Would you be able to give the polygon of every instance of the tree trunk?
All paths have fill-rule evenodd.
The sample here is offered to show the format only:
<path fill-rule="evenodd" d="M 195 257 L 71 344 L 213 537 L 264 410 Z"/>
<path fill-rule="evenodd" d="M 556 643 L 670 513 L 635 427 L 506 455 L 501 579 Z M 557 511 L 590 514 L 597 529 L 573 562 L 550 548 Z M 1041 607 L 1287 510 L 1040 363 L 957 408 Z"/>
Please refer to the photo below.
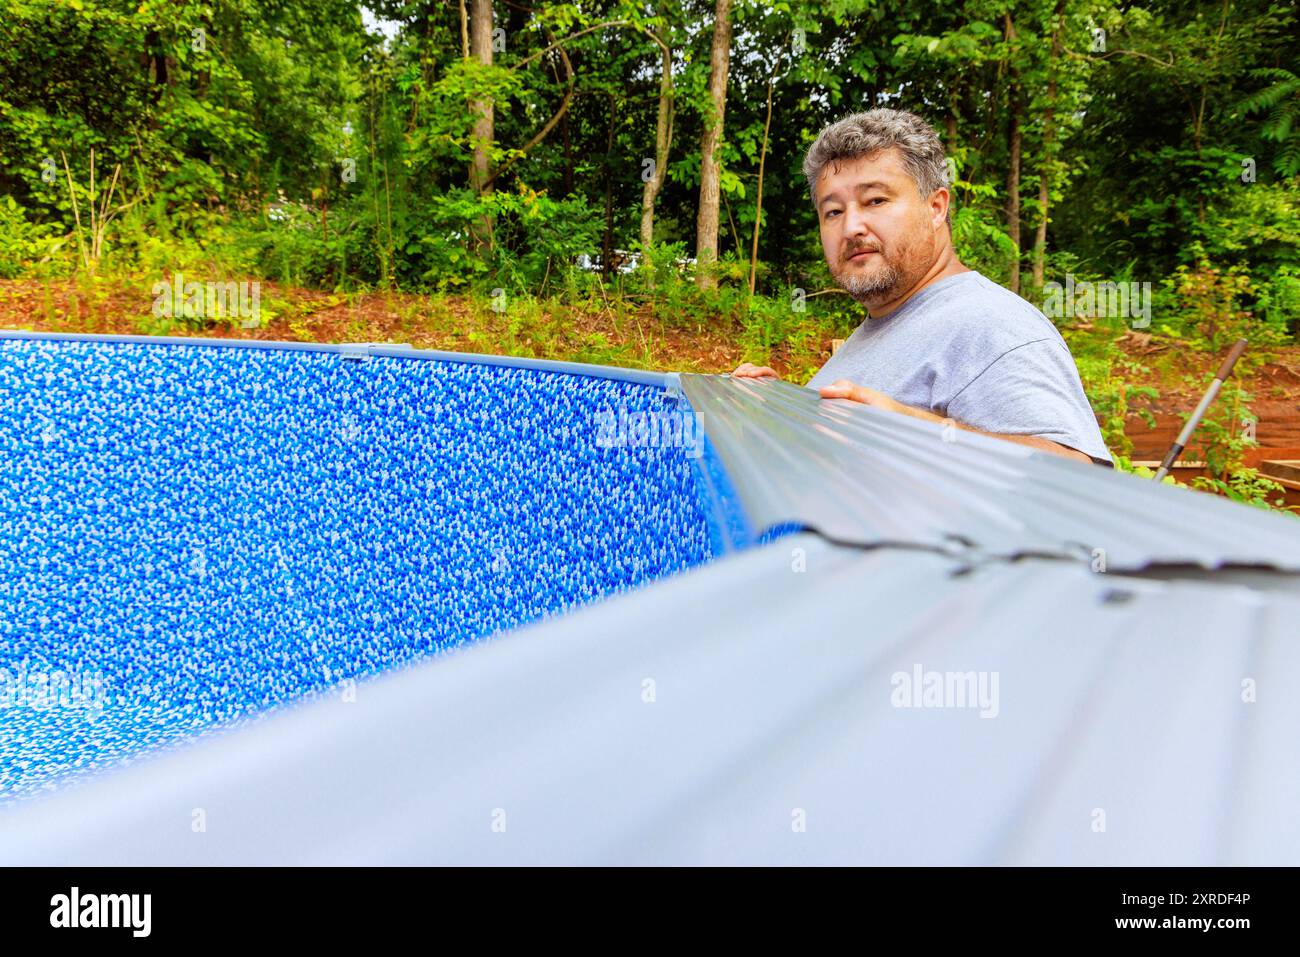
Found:
<path fill-rule="evenodd" d="M 720 166 L 717 155 L 723 133 L 731 35 L 731 0 L 716 0 L 715 25 L 711 48 L 710 93 L 710 115 L 706 117 L 701 143 L 701 179 L 697 218 L 697 282 L 700 288 L 717 288 L 717 277 L 712 267 L 718 257 Z"/>
<path fill-rule="evenodd" d="M 659 32 L 660 39 L 666 43 L 662 51 L 661 78 L 656 129 L 656 149 L 653 175 L 644 182 L 640 236 L 643 253 L 653 243 L 654 204 L 665 179 L 669 150 L 671 145 L 673 98 L 672 75 L 672 51 L 667 45 L 667 30 Z M 647 257 L 642 263 L 645 268 L 652 269 L 650 261 Z M 652 270 L 650 276 L 653 281 Z"/>
<path fill-rule="evenodd" d="M 471 100 L 470 111 L 476 117 L 472 132 L 473 154 L 470 171 L 470 185 L 479 195 L 490 191 L 489 177 L 490 149 L 494 132 L 493 102 L 486 98 Z M 472 12 L 470 20 L 470 42 L 471 54 L 481 65 L 488 66 L 492 64 L 493 13 L 491 0 L 472 0 Z M 492 225 L 490 216 L 483 216 L 471 226 L 473 245 L 480 250 L 491 247 Z"/>
<path fill-rule="evenodd" d="M 1016 246 L 1016 254 L 1009 277 L 1009 289 L 1019 294 L 1020 286 L 1020 173 L 1022 140 L 1021 117 L 1022 105 L 1021 100 L 1022 96 L 1019 71 L 1012 61 L 1009 67 L 1010 84 L 1008 96 L 1009 117 L 1008 134 L 1008 164 L 1006 180 L 1006 227 L 1008 235 Z M 1015 39 L 1015 30 L 1009 13 L 1005 17 L 1007 39 Z M 1014 51 L 1009 56 L 1014 58 Z"/>
<path fill-rule="evenodd" d="M 160 31 L 151 29 L 146 31 L 145 42 L 146 71 L 151 81 L 150 98 L 155 104 L 161 100 L 163 88 L 172 84 L 174 80 L 169 71 L 169 59 Z"/>
<path fill-rule="evenodd" d="M 612 91 L 609 95 L 609 119 L 607 148 L 604 161 L 605 169 L 605 223 L 602 244 L 601 269 L 602 276 L 608 279 L 614 259 L 612 241 L 613 215 L 613 202 L 612 151 L 615 137 L 617 100 Z"/>
<path fill-rule="evenodd" d="M 765 123 L 760 155 L 756 196 L 756 214 L 752 241 L 751 258 L 748 287 L 750 296 L 754 295 L 756 284 L 756 270 L 758 258 L 758 248 L 762 215 L 762 203 L 766 153 L 768 148 L 773 102 L 773 91 L 777 69 L 774 69 L 768 83 L 766 113 Z M 779 53 L 777 63 L 779 69 L 780 57 Z"/>
<path fill-rule="evenodd" d="M 567 110 L 562 120 L 563 147 L 564 153 L 564 165 L 563 194 L 566 198 L 572 194 L 573 188 L 573 163 L 571 139 L 568 113 Z"/>
<path fill-rule="evenodd" d="M 1057 64 L 1062 52 L 1061 40 L 1063 25 L 1065 0 L 1058 0 L 1055 10 L 1055 19 L 1051 47 L 1051 62 L 1049 66 L 1043 131 L 1043 154 L 1039 180 L 1039 220 L 1036 233 L 1033 260 L 1033 282 L 1036 290 L 1041 290 L 1045 280 L 1045 256 L 1049 218 L 1050 192 L 1055 154 L 1055 109 L 1057 93 Z"/>
<path fill-rule="evenodd" d="M 204 51 L 198 59 L 198 65 L 195 71 L 195 98 L 199 100 L 206 99 L 211 80 L 210 58 L 213 54 L 208 47 L 214 39 L 213 17 L 209 14 L 204 14 L 199 17 L 204 39 Z M 208 150 L 208 163 L 213 163 L 212 152 Z"/>

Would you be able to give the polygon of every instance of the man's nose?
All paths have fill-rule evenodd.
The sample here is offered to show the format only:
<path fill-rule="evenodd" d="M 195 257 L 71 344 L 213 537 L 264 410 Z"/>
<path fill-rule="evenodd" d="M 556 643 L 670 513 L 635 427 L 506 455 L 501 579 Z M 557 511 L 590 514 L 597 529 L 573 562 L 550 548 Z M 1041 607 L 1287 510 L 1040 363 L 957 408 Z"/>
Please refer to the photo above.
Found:
<path fill-rule="evenodd" d="M 847 206 L 844 213 L 844 234 L 846 238 L 864 238 L 870 235 L 869 217 L 866 208 L 854 203 Z"/>

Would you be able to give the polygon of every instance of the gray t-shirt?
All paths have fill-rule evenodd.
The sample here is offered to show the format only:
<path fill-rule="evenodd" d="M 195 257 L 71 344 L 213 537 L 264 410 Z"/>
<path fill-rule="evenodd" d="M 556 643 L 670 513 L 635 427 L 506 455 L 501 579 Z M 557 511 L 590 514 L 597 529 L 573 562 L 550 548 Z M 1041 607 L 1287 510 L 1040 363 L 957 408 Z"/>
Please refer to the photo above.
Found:
<path fill-rule="evenodd" d="M 986 432 L 1040 436 L 1088 454 L 1099 464 L 1113 465 L 1068 347 L 1052 322 L 1030 303 L 973 270 L 934 281 L 884 318 L 867 318 L 807 384 L 813 390 L 842 378 L 879 391 L 904 404 L 922 408 Z"/>

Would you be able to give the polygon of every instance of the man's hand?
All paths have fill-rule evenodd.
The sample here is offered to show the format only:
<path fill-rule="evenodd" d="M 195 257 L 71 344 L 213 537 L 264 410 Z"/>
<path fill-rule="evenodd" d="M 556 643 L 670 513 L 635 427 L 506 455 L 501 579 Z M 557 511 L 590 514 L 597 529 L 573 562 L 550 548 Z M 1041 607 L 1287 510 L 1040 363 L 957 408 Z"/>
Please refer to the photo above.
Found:
<path fill-rule="evenodd" d="M 842 379 L 820 388 L 820 395 L 822 399 L 833 398 L 848 399 L 888 411 L 943 421 L 938 417 L 895 401 L 887 395 L 876 390 L 857 385 L 849 380 Z"/>
<path fill-rule="evenodd" d="M 779 374 L 774 370 L 765 366 L 757 366 L 750 363 L 742 363 L 738 368 L 731 373 L 732 378 L 763 378 L 765 377 L 780 378 Z"/>
<path fill-rule="evenodd" d="M 951 423 L 961 429 L 1009 441 L 1063 457 L 1093 464 L 1091 457 L 1082 452 L 1053 441 L 1035 435 L 1019 435 L 985 432 L 925 410 L 900 403 L 881 392 L 841 379 L 819 389 L 822 399 L 834 398 L 847 399 L 889 411 L 939 423 Z"/>

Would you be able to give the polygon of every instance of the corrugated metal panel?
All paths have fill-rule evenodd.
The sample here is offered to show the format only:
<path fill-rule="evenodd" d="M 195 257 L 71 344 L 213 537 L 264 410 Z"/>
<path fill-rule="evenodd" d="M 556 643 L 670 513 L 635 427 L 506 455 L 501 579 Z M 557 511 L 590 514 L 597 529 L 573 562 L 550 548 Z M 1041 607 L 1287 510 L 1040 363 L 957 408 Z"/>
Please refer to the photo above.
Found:
<path fill-rule="evenodd" d="M 1174 864 L 1293 863 L 1300 858 L 1300 767 L 1294 745 L 1300 702 L 1289 690 L 1300 676 L 1300 645 L 1294 641 L 1300 596 L 1237 586 L 1124 578 L 1057 561 L 993 562 L 959 575 L 960 562 L 921 550 L 852 550 L 803 534 L 738 554 L 632 594 L 359 687 L 356 702 L 324 701 L 0 816 L 0 843 L 7 863 L 999 863 Z M 970 707 L 898 707 L 898 678 L 916 670 L 997 675 L 995 717 Z M 190 829 L 195 808 L 206 814 L 206 832 Z M 1258 682 L 1258 700 L 1242 700 L 1247 680 Z"/>
<path fill-rule="evenodd" d="M 883 411 L 844 400 L 821 400 L 815 391 L 776 381 L 682 374 L 681 386 L 733 480 L 736 491 L 757 530 L 792 522 L 842 542 L 867 545 L 894 544 L 950 549 L 972 546 L 986 554 L 1007 557 L 1038 554 L 1091 559 L 1100 548 L 1108 569 L 1138 569 L 1157 564 L 1192 564 L 1210 569 L 1245 564 L 1300 572 L 1300 521 L 1185 489 L 1171 487 L 1033 450 L 1016 444 Z"/>

